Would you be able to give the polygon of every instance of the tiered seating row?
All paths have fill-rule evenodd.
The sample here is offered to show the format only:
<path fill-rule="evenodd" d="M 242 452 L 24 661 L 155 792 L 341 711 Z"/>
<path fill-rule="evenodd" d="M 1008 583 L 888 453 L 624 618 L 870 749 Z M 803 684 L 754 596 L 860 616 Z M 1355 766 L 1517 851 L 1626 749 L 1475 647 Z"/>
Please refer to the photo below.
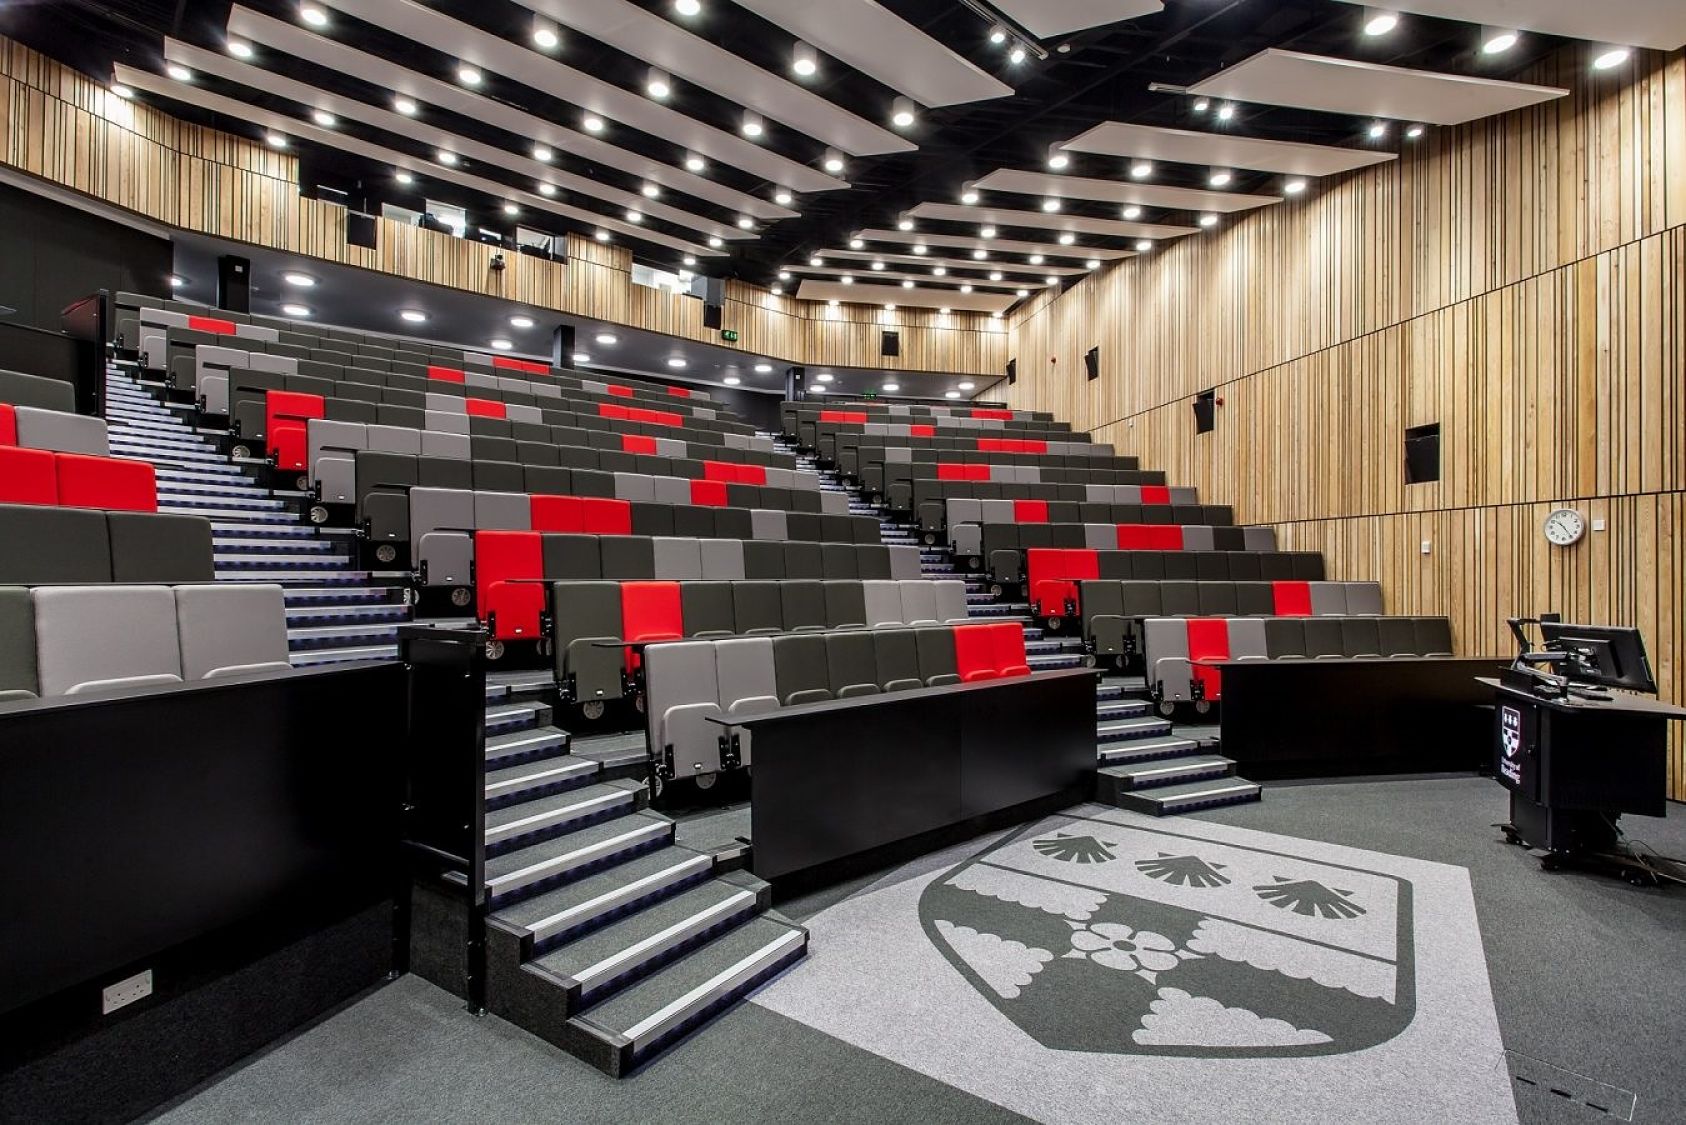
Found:
<path fill-rule="evenodd" d="M 0 587 L 0 703 L 214 679 L 241 674 L 289 670 L 284 595 L 279 585 L 126 585 Z"/>
<path fill-rule="evenodd" d="M 927 581 L 791 580 L 780 581 L 704 582 L 555 582 L 548 585 L 546 606 L 558 682 L 566 700 L 583 703 L 618 699 L 635 689 L 640 662 L 635 646 L 701 636 L 759 635 L 895 624 L 942 624 L 966 619 L 964 583 Z"/>
<path fill-rule="evenodd" d="M 0 585 L 24 585 L 110 583 L 138 584 L 210 582 L 215 575 L 210 522 L 195 516 L 0 504 Z"/>
<path fill-rule="evenodd" d="M 1234 617 L 1381 616 L 1384 611 L 1379 583 L 1280 581 L 1269 582 L 1121 581 L 1100 580 L 1079 582 L 1084 637 L 1097 657 L 1128 657 L 1142 652 L 1141 622 L 1153 617 Z"/>
<path fill-rule="evenodd" d="M 148 463 L 100 456 L 0 445 L 0 503 L 95 508 L 101 509 L 152 512 L 158 510 L 155 468 Z"/>
<path fill-rule="evenodd" d="M 1028 675 L 1022 627 L 1015 623 L 879 630 L 654 644 L 644 652 L 649 740 L 664 778 L 691 777 L 754 764 L 749 734 L 722 726 L 721 720 L 791 706 Z"/>
<path fill-rule="evenodd" d="M 102 419 L 59 410 L 9 404 L 4 386 L 0 386 L 0 447 L 13 446 L 42 450 L 107 457 L 110 451 L 106 422 Z"/>
<path fill-rule="evenodd" d="M 1032 549 L 1027 551 L 1026 588 L 1034 614 L 1054 622 L 1081 614 L 1080 584 L 1097 578 L 1118 580 L 1251 582 L 1289 580 L 1324 581 L 1323 556 L 1313 552 L 1247 551 L 1195 551 Z"/>

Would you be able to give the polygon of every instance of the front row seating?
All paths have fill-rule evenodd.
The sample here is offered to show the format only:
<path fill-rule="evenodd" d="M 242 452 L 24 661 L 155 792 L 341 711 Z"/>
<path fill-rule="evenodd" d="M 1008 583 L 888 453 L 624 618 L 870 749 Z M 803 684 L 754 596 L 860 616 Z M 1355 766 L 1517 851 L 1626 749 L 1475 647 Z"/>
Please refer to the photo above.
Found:
<path fill-rule="evenodd" d="M 211 584 L 172 587 L 127 585 L 0 587 L 0 703 L 215 679 L 234 675 L 289 670 L 284 596 L 278 584 Z"/>
<path fill-rule="evenodd" d="M 644 653 L 648 737 L 662 777 L 697 777 L 753 764 L 749 733 L 725 728 L 717 720 L 750 713 L 893 692 L 1028 676 L 1023 629 L 1016 621 L 988 624 L 797 634 L 653 644 Z"/>

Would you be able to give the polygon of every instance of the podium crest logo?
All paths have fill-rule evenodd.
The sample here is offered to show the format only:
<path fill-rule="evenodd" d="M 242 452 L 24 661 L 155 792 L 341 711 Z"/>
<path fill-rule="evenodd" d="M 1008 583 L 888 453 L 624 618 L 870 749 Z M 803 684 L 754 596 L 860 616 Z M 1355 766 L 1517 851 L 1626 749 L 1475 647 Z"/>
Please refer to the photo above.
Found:
<path fill-rule="evenodd" d="M 1359 1051 L 1388 1041 L 1409 1026 L 1416 1012 L 1411 882 L 1396 875 L 1322 862 L 1284 838 L 1281 852 L 1241 846 L 1201 837 L 1199 825 L 1169 830 L 1115 822 L 1096 812 L 1094 819 L 1061 815 L 1030 826 L 932 881 L 920 897 L 920 922 L 936 948 L 994 1006 L 1046 1049 L 1097 1053 L 1222 1058 L 1317 1056 Z"/>
<path fill-rule="evenodd" d="M 1504 705 L 1501 709 L 1501 737 L 1503 752 L 1507 758 L 1515 758 L 1521 747 L 1521 727 L 1522 717 L 1519 709 Z"/>

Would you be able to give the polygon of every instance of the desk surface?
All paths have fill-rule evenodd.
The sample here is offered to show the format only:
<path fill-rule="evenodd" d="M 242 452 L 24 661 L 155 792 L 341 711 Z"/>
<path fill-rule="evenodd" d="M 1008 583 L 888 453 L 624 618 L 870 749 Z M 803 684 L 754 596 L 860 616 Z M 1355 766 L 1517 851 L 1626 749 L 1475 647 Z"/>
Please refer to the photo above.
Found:
<path fill-rule="evenodd" d="M 1478 677 L 1477 681 L 1505 695 L 1565 713 L 1603 713 L 1649 715 L 1666 720 L 1686 720 L 1686 709 L 1649 697 L 1613 690 L 1609 692 L 1611 698 L 1607 700 L 1588 699 L 1572 695 L 1550 698 L 1506 685 L 1494 678 Z"/>

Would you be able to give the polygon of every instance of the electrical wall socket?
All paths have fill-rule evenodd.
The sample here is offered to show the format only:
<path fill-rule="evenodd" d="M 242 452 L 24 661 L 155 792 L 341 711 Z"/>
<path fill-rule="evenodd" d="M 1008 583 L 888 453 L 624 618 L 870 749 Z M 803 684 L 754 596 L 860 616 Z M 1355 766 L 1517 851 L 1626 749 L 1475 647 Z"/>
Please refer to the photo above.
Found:
<path fill-rule="evenodd" d="M 102 1014 L 109 1014 L 121 1008 L 151 995 L 153 988 L 153 975 L 150 969 L 137 974 L 108 986 L 102 991 Z"/>
<path fill-rule="evenodd" d="M 1592 530 L 1595 532 L 1604 532 L 1606 529 L 1606 521 L 1602 518 L 1594 518 L 1592 521 Z"/>
<path fill-rule="evenodd" d="M 1430 540 L 1423 540 L 1421 543 L 1421 554 L 1430 556 L 1432 545 Z"/>

